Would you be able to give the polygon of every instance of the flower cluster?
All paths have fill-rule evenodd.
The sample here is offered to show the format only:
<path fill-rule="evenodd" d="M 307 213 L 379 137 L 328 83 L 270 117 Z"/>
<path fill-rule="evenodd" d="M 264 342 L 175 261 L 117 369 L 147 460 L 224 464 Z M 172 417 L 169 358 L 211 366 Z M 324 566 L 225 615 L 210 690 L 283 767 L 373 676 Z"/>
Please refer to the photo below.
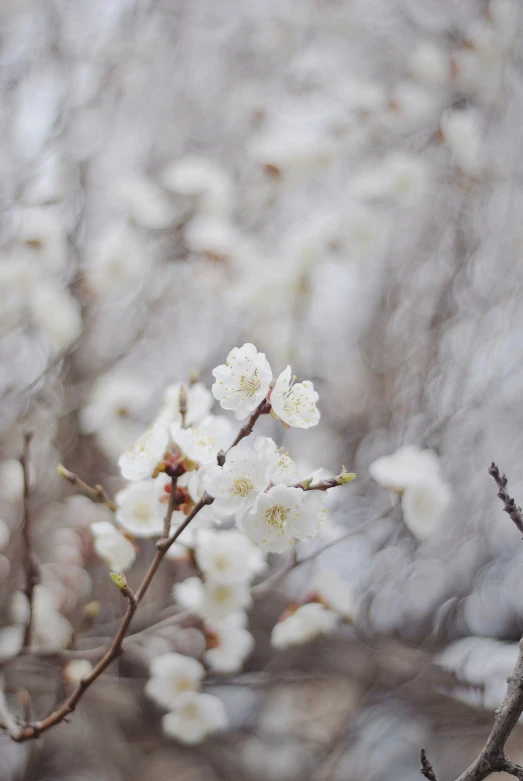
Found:
<path fill-rule="evenodd" d="M 167 653 L 153 659 L 150 670 L 151 674 L 145 688 L 146 694 L 158 704 L 169 710 L 162 719 L 163 731 L 168 735 L 186 744 L 195 744 L 204 740 L 209 734 L 228 728 L 228 721 L 223 704 L 216 696 L 200 693 L 201 681 L 205 674 L 205 669 L 201 663 L 195 659 L 176 653 Z"/>
<path fill-rule="evenodd" d="M 310 381 L 296 383 L 289 366 L 275 378 L 265 355 L 248 343 L 229 352 L 226 363 L 213 369 L 212 393 L 201 383 L 171 385 L 165 390 L 162 405 L 148 429 L 119 457 L 120 472 L 127 483 L 115 494 L 114 521 L 97 521 L 91 525 L 95 552 L 111 566 L 113 581 L 121 588 L 128 588 L 124 572 L 132 566 L 139 551 L 137 540 L 160 537 L 168 559 L 186 562 L 195 573 L 173 586 L 173 600 L 196 620 L 206 642 L 200 660 L 169 652 L 153 660 L 145 693 L 169 711 L 163 718 L 164 732 L 184 743 L 195 743 L 228 725 L 222 703 L 215 697 L 199 692 L 206 669 L 221 674 L 239 671 L 254 647 L 254 639 L 248 629 L 247 611 L 253 603 L 252 583 L 267 569 L 266 553 L 284 553 L 298 542 L 317 535 L 326 513 L 326 490 L 350 481 L 354 477 L 343 470 L 339 476 L 324 478 L 323 470 L 303 475 L 291 456 L 270 437 L 257 435 L 251 445 L 245 442 L 259 417 L 269 413 L 286 427 L 308 428 L 319 422 L 318 395 Z M 333 628 L 340 618 L 352 615 L 353 600 L 345 583 L 318 578 L 306 603 L 275 628 L 272 642 L 278 647 L 305 641 Z M 233 412 L 237 420 L 249 419 L 237 435 L 229 418 L 212 413 L 213 395 L 223 409 Z"/>
<path fill-rule="evenodd" d="M 402 495 L 402 506 L 404 522 L 415 537 L 422 540 L 437 531 L 450 504 L 452 496 L 449 486 L 443 479 L 438 458 L 431 450 L 424 450 L 412 444 L 401 447 L 389 456 L 380 457 L 371 464 L 369 470 L 371 477 L 382 486 Z"/>

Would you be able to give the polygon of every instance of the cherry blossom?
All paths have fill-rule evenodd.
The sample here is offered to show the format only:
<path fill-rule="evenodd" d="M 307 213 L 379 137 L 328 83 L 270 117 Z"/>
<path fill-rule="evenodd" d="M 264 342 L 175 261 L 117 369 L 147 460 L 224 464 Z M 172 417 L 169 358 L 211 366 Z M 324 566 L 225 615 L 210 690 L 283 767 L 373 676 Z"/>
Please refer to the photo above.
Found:
<path fill-rule="evenodd" d="M 294 539 L 302 539 L 315 536 L 320 528 L 322 518 L 326 511 L 322 497 L 317 492 L 305 492 L 300 489 L 279 484 L 258 495 L 257 501 L 251 510 L 243 515 L 240 522 L 243 529 L 263 550 L 280 553 L 293 544 Z"/>
<path fill-rule="evenodd" d="M 227 729 L 229 724 L 223 703 L 218 698 L 208 694 L 187 691 L 178 697 L 175 710 L 168 713 L 162 718 L 162 727 L 165 734 L 176 739 L 182 743 L 192 745 L 202 742 L 208 736 L 216 732 Z"/>
<path fill-rule="evenodd" d="M 109 566 L 112 571 L 123 572 L 130 568 L 134 562 L 136 557 L 136 552 L 132 543 L 109 521 L 101 521 L 91 524 L 90 528 L 94 538 L 94 547 L 96 552 Z"/>
<path fill-rule="evenodd" d="M 198 660 L 176 653 L 167 653 L 155 658 L 150 665 L 151 676 L 145 685 L 145 693 L 158 704 L 167 708 L 171 708 L 175 706 L 180 695 L 188 691 L 199 691 L 200 683 L 205 674 L 205 669 Z"/>
<path fill-rule="evenodd" d="M 85 659 L 75 659 L 68 662 L 65 666 L 63 672 L 64 678 L 66 682 L 72 685 L 77 685 L 91 673 L 93 666 L 91 662 Z"/>
<path fill-rule="evenodd" d="M 222 408 L 234 411 L 237 421 L 248 417 L 267 395 L 272 378 L 272 371 L 264 353 L 259 353 L 253 344 L 247 343 L 240 348 L 235 348 L 228 354 L 226 363 L 215 368 L 212 373 L 216 380 L 212 387 L 213 396 L 219 401 Z"/>
<path fill-rule="evenodd" d="M 229 583 L 212 581 L 208 580 L 204 582 L 197 577 L 191 577 L 180 583 L 174 585 L 173 594 L 175 601 L 181 606 L 195 612 L 205 619 L 223 619 L 229 614 L 242 609 L 248 608 L 252 603 L 252 597 L 247 582 L 235 582 Z"/>
<path fill-rule="evenodd" d="M 316 406 L 318 395 L 314 390 L 312 382 L 308 381 L 294 384 L 294 378 L 291 378 L 291 367 L 287 366 L 277 379 L 273 390 L 270 399 L 274 413 L 286 424 L 291 427 L 306 428 L 317 425 L 320 418 L 320 414 Z"/>
<path fill-rule="evenodd" d="M 239 444 L 228 452 L 225 464 L 221 466 L 214 465 L 209 467 L 203 481 L 204 487 L 210 495 L 215 498 L 215 510 L 221 513 L 228 514 L 243 513 L 253 505 L 259 492 L 264 490 L 268 485 L 269 481 L 267 475 L 267 461 L 263 459 L 251 448 Z"/>
<path fill-rule="evenodd" d="M 328 608 L 337 613 L 344 618 L 351 619 L 354 617 L 356 609 L 356 602 L 354 593 L 350 585 L 345 581 L 341 577 L 337 571 L 333 570 L 322 569 L 317 571 L 314 576 L 311 585 L 311 589 L 314 593 L 315 597 Z"/>
<path fill-rule="evenodd" d="M 244 661 L 250 654 L 254 647 L 254 638 L 246 627 L 247 618 L 245 613 L 241 611 L 229 615 L 221 620 L 208 620 L 204 622 L 204 629 L 208 642 L 208 647 L 203 656 L 204 661 L 209 668 L 218 673 L 234 673 L 241 669 Z"/>
<path fill-rule="evenodd" d="M 165 505 L 160 502 L 162 488 L 168 478 L 162 476 L 162 478 L 144 480 L 133 482 L 116 494 L 115 499 L 117 507 L 115 515 L 117 521 L 122 527 L 137 537 L 152 537 L 161 535 L 163 530 L 163 518 L 165 514 Z"/>
<path fill-rule="evenodd" d="M 138 438 L 131 448 L 120 456 L 119 460 L 119 464 L 122 476 L 129 480 L 142 480 L 151 476 L 164 455 L 168 444 L 168 434 L 166 429 L 157 425 L 148 430 Z"/>
<path fill-rule="evenodd" d="M 181 449 L 188 459 L 198 464 L 205 465 L 215 462 L 218 452 L 229 447 L 234 437 L 234 429 L 229 419 L 221 416 L 208 415 L 197 427 L 183 428 L 179 424 L 172 425 L 172 436 L 174 441 Z"/>
<path fill-rule="evenodd" d="M 281 649 L 307 643 L 321 635 L 333 631 L 338 621 L 338 616 L 334 611 L 329 610 L 319 603 L 309 603 L 300 607 L 290 615 L 276 624 L 271 634 L 271 643 L 273 647 Z"/>
<path fill-rule="evenodd" d="M 404 445 L 388 456 L 383 456 L 375 460 L 369 467 L 369 474 L 376 482 L 392 491 L 403 492 L 409 483 L 428 474 L 440 475 L 440 467 L 438 457 L 430 450 L 424 450 L 415 445 Z"/>
<path fill-rule="evenodd" d="M 289 486 L 298 483 L 300 480 L 297 466 L 288 453 L 282 448 L 278 448 L 275 442 L 269 437 L 258 436 L 254 442 L 254 449 L 268 464 L 267 475 L 271 483 L 275 484 L 282 483 Z"/>
<path fill-rule="evenodd" d="M 426 539 L 439 529 L 444 516 L 452 500 L 452 494 L 448 485 L 437 475 L 418 478 L 411 482 L 406 488 L 402 497 L 403 520 L 413 535 L 420 540 Z"/>
<path fill-rule="evenodd" d="M 209 414 L 214 401 L 212 395 L 203 383 L 198 382 L 191 385 L 180 383 L 171 384 L 165 390 L 162 405 L 156 418 L 156 423 L 165 426 L 181 423 L 180 396 L 183 387 L 186 398 L 185 426 L 199 425 Z"/>
<path fill-rule="evenodd" d="M 206 577 L 216 583 L 224 583 L 247 582 L 266 568 L 265 558 L 262 552 L 249 538 L 245 533 L 239 530 L 232 529 L 218 532 L 210 530 L 201 532 L 198 536 L 195 551 L 197 564 Z"/>

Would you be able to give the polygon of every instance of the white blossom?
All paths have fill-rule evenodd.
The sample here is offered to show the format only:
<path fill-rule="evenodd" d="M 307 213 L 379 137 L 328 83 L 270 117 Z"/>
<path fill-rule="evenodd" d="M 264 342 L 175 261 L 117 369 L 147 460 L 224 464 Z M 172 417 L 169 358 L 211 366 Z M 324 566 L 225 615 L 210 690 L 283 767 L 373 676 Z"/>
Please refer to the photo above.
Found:
<path fill-rule="evenodd" d="M 199 691 L 201 682 L 205 674 L 205 670 L 202 664 L 195 659 L 176 653 L 167 653 L 153 659 L 150 669 L 151 675 L 145 686 L 145 693 L 158 704 L 166 708 L 173 708 L 182 694 L 188 691 Z"/>
<path fill-rule="evenodd" d="M 382 486 L 392 491 L 403 492 L 410 483 L 427 475 L 440 475 L 440 467 L 438 457 L 430 450 L 424 450 L 415 445 L 404 445 L 396 450 L 392 455 L 380 457 L 369 465 L 369 475 Z"/>
<path fill-rule="evenodd" d="M 267 395 L 272 378 L 272 371 L 264 353 L 259 353 L 253 344 L 247 343 L 240 348 L 235 348 L 228 354 L 226 363 L 213 369 L 212 373 L 216 380 L 212 387 L 213 396 L 217 399 L 223 409 L 235 411 L 236 420 L 241 420 L 249 416 Z"/>
<path fill-rule="evenodd" d="M 232 184 L 228 175 L 221 167 L 212 161 L 201 157 L 193 156 L 186 156 L 168 166 L 164 172 L 162 178 L 163 183 L 166 188 L 174 192 L 198 198 L 198 212 L 203 213 L 225 213 L 229 211 L 233 202 Z"/>
<path fill-rule="evenodd" d="M 275 485 L 281 483 L 289 486 L 300 482 L 298 468 L 296 464 L 286 451 L 282 448 L 278 448 L 275 442 L 269 437 L 259 436 L 255 439 L 253 447 L 256 453 L 268 463 L 267 476 L 271 483 Z"/>
<path fill-rule="evenodd" d="M 186 692 L 178 698 L 175 710 L 166 714 L 162 720 L 162 728 L 165 734 L 176 739 L 182 743 L 192 745 L 200 743 L 213 733 L 227 729 L 229 724 L 223 703 L 218 698 L 211 695 L 194 692 Z"/>
<path fill-rule="evenodd" d="M 445 143 L 449 149 L 456 164 L 466 173 L 474 177 L 481 173 L 482 165 L 482 147 L 483 141 L 479 118 L 473 109 L 463 109 L 461 110 L 446 110 L 441 117 L 440 127 Z"/>
<path fill-rule="evenodd" d="M 266 567 L 265 558 L 260 550 L 249 538 L 245 533 L 239 530 L 232 529 L 218 532 L 210 530 L 201 532 L 197 537 L 195 551 L 198 566 L 205 576 L 215 583 L 233 583 L 250 581 L 256 575 L 262 572 Z"/>
<path fill-rule="evenodd" d="M 167 387 L 164 392 L 163 403 L 156 418 L 156 422 L 161 425 L 167 426 L 181 423 L 180 400 L 180 394 L 183 387 L 186 395 L 186 404 L 185 425 L 189 427 L 200 424 L 209 414 L 213 403 L 212 393 L 201 383 L 195 383 L 189 386 L 182 383 L 175 383 Z"/>
<path fill-rule="evenodd" d="M 221 215 L 206 215 L 193 218 L 185 227 L 184 234 L 185 242 L 191 251 L 197 253 L 208 253 L 219 258 L 231 256 L 240 244 L 241 238 L 231 222 Z"/>
<path fill-rule="evenodd" d="M 67 265 L 68 255 L 67 239 L 62 220 L 53 207 L 24 209 L 16 236 L 17 242 L 24 246 L 38 271 L 59 272 Z"/>
<path fill-rule="evenodd" d="M 93 666 L 91 662 L 85 659 L 73 659 L 66 664 L 63 671 L 63 675 L 66 682 L 72 685 L 77 685 L 89 675 L 93 671 Z"/>
<path fill-rule="evenodd" d="M 413 76 L 423 82 L 430 84 L 446 84 L 450 80 L 451 68 L 450 58 L 448 54 L 444 49 L 429 41 L 423 41 L 414 49 L 409 58 L 410 67 Z"/>
<path fill-rule="evenodd" d="M 316 571 L 312 581 L 311 589 L 316 597 L 328 608 L 334 611 L 344 618 L 351 619 L 354 617 L 356 609 L 356 602 L 354 593 L 350 585 L 342 579 L 338 572 L 331 570 L 324 569 Z"/>
<path fill-rule="evenodd" d="M 166 505 L 162 504 L 160 500 L 166 479 L 163 475 L 157 478 L 133 482 L 115 495 L 115 502 L 117 506 L 115 516 L 117 521 L 124 529 L 137 537 L 147 538 L 161 535 L 163 530 L 163 520 L 166 510 Z"/>
<path fill-rule="evenodd" d="M 293 544 L 294 539 L 302 539 L 315 536 L 319 530 L 323 516 L 326 511 L 323 498 L 315 491 L 306 492 L 301 489 L 280 484 L 270 488 L 267 492 L 259 494 L 255 504 L 252 509 L 243 515 L 240 522 L 242 529 L 265 551 L 281 553 Z"/>
<path fill-rule="evenodd" d="M 407 485 L 402 497 L 403 520 L 413 535 L 420 540 L 424 540 L 439 529 L 444 515 L 451 502 L 452 496 L 449 486 L 437 475 L 428 475 L 415 480 Z"/>
<path fill-rule="evenodd" d="M 31 299 L 31 308 L 33 320 L 37 326 L 44 334 L 57 352 L 62 352 L 72 345 L 80 335 L 83 327 L 79 302 L 67 291 L 50 284 L 40 283 L 33 291 Z"/>
<path fill-rule="evenodd" d="M 287 366 L 277 379 L 273 390 L 270 399 L 274 413 L 286 424 L 292 427 L 307 428 L 317 425 L 320 418 L 320 414 L 316 406 L 318 395 L 314 390 L 312 382 L 306 381 L 299 383 L 294 383 L 295 378 L 291 378 L 291 367 Z"/>
<path fill-rule="evenodd" d="M 220 621 L 216 620 L 209 620 L 204 622 L 204 629 L 207 639 L 208 647 L 203 656 L 204 661 L 209 668 L 218 673 L 233 673 L 241 670 L 244 661 L 251 653 L 254 647 L 254 639 L 251 633 L 246 629 L 246 616 L 244 612 L 240 612 L 231 614 Z"/>
<path fill-rule="evenodd" d="M 59 610 L 58 600 L 53 592 L 46 586 L 40 584 L 34 589 L 33 608 L 33 641 L 35 645 L 40 645 L 50 648 L 61 649 L 68 646 L 73 633 L 73 628 L 67 619 Z"/>
<path fill-rule="evenodd" d="M 91 531 L 94 537 L 94 547 L 97 554 L 107 563 L 111 570 L 118 572 L 123 572 L 130 568 L 134 562 L 136 557 L 136 552 L 132 543 L 109 521 L 101 521 L 91 524 Z"/>
<path fill-rule="evenodd" d="M 135 376 L 119 372 L 100 376 L 94 384 L 88 402 L 79 415 L 81 428 L 85 433 L 96 434 L 99 442 L 104 451 L 112 458 L 118 459 L 122 452 L 130 447 L 143 430 L 143 426 L 134 421 L 143 414 L 150 399 L 150 390 L 142 380 Z"/>
<path fill-rule="evenodd" d="M 88 248 L 83 269 L 89 289 L 95 294 L 101 297 L 114 295 L 119 296 L 126 294 L 139 286 L 150 262 L 149 254 L 136 230 L 125 222 L 111 223 Z"/>
<path fill-rule="evenodd" d="M 193 611 L 205 619 L 223 619 L 229 614 L 239 610 L 248 608 L 252 603 L 252 597 L 247 582 L 222 583 L 208 580 L 204 582 L 197 577 L 191 577 L 180 583 L 175 584 L 173 591 L 173 597 L 180 606 Z"/>
<path fill-rule="evenodd" d="M 265 490 L 269 482 L 267 475 L 267 463 L 251 448 L 241 444 L 234 447 L 228 452 L 226 461 L 223 466 L 213 465 L 207 469 L 203 482 L 205 490 L 215 498 L 215 511 L 225 514 L 243 513 L 253 505 L 259 492 Z"/>
<path fill-rule="evenodd" d="M 166 429 L 161 426 L 157 425 L 148 430 L 138 438 L 131 448 L 120 456 L 119 461 L 120 470 L 123 477 L 129 480 L 142 480 L 151 476 L 159 462 L 163 459 L 168 443 L 168 434 Z"/>
<path fill-rule="evenodd" d="M 23 497 L 24 485 L 24 478 L 22 465 L 18 459 L 5 459 L 0 461 L 0 495 L 5 501 L 14 502 L 20 501 Z"/>
<path fill-rule="evenodd" d="M 319 603 L 309 603 L 300 607 L 289 616 L 277 623 L 274 627 L 271 634 L 271 644 L 276 648 L 281 649 L 293 646 L 305 644 L 324 634 L 333 630 L 337 623 L 338 617 L 334 611 L 329 610 Z"/>
<path fill-rule="evenodd" d="M 0 661 L 6 660 L 17 655 L 23 646 L 24 633 L 25 631 L 23 626 L 19 625 L 13 625 L 11 626 L 7 626 L 0 629 Z"/>
<path fill-rule="evenodd" d="M 174 441 L 180 448 L 188 459 L 200 465 L 205 465 L 215 462 L 219 450 L 226 450 L 230 445 L 234 436 L 234 429 L 229 419 L 222 416 L 215 416 L 209 415 L 197 426 L 189 428 L 184 428 L 176 424 L 172 426 L 172 436 Z"/>
<path fill-rule="evenodd" d="M 144 174 L 136 172 L 128 175 L 117 184 L 117 193 L 128 215 L 138 226 L 149 229 L 165 229 L 175 220 L 176 212 L 166 193 L 153 181 Z"/>
<path fill-rule="evenodd" d="M 9 525 L 4 520 L 0 518 L 0 550 L 5 550 L 9 543 L 11 532 Z"/>

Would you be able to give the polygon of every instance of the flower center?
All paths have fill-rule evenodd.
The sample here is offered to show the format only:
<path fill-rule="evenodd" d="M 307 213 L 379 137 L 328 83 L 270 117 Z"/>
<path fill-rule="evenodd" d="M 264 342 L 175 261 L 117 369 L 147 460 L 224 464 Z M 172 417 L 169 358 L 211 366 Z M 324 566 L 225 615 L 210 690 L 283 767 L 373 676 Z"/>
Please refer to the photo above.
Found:
<path fill-rule="evenodd" d="M 193 703 L 188 703 L 183 709 L 183 715 L 186 719 L 193 720 L 199 718 L 199 711 L 197 706 Z"/>
<path fill-rule="evenodd" d="M 224 585 L 215 587 L 214 592 L 214 598 L 216 602 L 225 602 L 229 599 L 230 591 L 229 587 Z"/>
<path fill-rule="evenodd" d="M 149 503 L 143 500 L 136 500 L 134 510 L 134 515 L 137 520 L 141 522 L 148 522 L 150 515 L 150 507 Z"/>
<path fill-rule="evenodd" d="M 254 485 L 251 482 L 247 477 L 241 477 L 235 479 L 232 484 L 230 491 L 234 496 L 238 496 L 243 498 L 247 497 L 250 492 L 254 489 Z"/>
<path fill-rule="evenodd" d="M 272 506 L 266 511 L 265 515 L 265 519 L 268 524 L 275 527 L 279 529 L 283 529 L 285 525 L 289 509 L 279 504 L 277 504 Z"/>
<path fill-rule="evenodd" d="M 216 568 L 221 571 L 227 570 L 229 566 L 229 556 L 224 553 L 215 557 L 214 562 Z"/>
<path fill-rule="evenodd" d="M 176 689 L 177 693 L 181 693 L 185 691 L 191 690 L 193 688 L 191 683 L 188 678 L 180 677 L 176 682 Z"/>
<path fill-rule="evenodd" d="M 261 382 L 257 375 L 257 370 L 255 370 L 253 374 L 250 376 L 241 375 L 239 382 L 239 386 L 242 392 L 244 397 L 247 398 L 254 396 L 260 388 Z"/>

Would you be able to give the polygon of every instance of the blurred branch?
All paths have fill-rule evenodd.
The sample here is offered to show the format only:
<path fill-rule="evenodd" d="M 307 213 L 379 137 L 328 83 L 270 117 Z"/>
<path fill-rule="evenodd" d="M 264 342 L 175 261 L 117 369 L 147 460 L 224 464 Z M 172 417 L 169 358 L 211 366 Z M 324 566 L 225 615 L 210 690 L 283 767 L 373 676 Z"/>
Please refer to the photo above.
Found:
<path fill-rule="evenodd" d="M 429 781 L 439 781 L 432 765 L 427 756 L 425 748 L 421 748 L 420 752 L 421 766 L 420 773 Z"/>
<path fill-rule="evenodd" d="M 39 581 L 39 566 L 33 548 L 30 507 L 30 445 L 32 438 L 32 433 L 27 433 L 24 438 L 23 454 L 20 460 L 22 465 L 24 485 L 23 494 L 23 516 L 21 529 L 23 552 L 22 558 L 25 575 L 25 591 L 28 601 L 28 617 L 23 640 L 23 648 L 29 646 L 31 642 L 33 619 L 33 610 L 34 590 Z"/>
<path fill-rule="evenodd" d="M 493 773 L 506 772 L 523 780 L 523 768 L 511 761 L 504 753 L 505 746 L 523 711 L 523 637 L 519 643 L 519 652 L 517 661 L 512 673 L 507 680 L 507 693 L 503 702 L 496 712 L 494 724 L 485 744 L 476 760 L 459 777 L 456 781 L 481 781 Z M 493 461 L 488 471 L 499 487 L 498 496 L 504 504 L 504 508 L 520 531 L 523 531 L 523 517 L 521 508 L 517 506 L 514 499 L 510 497 L 506 489 L 507 485 L 507 479 L 505 475 L 501 475 L 496 465 Z M 421 749 L 422 772 L 429 781 L 435 781 L 435 775 L 426 775 L 434 772 L 426 757 L 425 750 Z"/>
<path fill-rule="evenodd" d="M 116 511 L 116 504 L 112 501 L 103 487 L 97 484 L 93 487 L 84 482 L 77 474 L 70 471 L 60 464 L 57 469 L 59 475 L 78 488 L 95 502 L 103 503 L 108 506 L 111 511 Z"/>

